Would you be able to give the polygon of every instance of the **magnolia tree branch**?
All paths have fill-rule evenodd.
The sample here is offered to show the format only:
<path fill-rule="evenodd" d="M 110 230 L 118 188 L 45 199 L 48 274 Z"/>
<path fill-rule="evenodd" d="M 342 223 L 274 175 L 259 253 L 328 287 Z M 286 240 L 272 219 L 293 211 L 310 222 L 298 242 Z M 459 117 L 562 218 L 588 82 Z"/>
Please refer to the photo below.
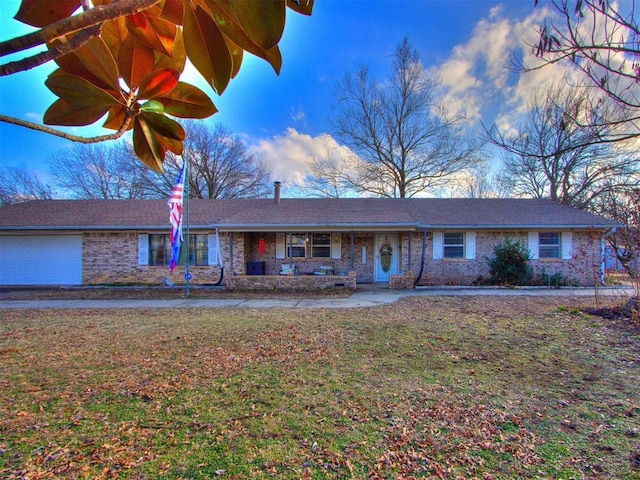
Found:
<path fill-rule="evenodd" d="M 21 60 L 0 65 L 0 76 L 5 76 L 31 69 L 55 59 L 63 55 L 70 53 L 79 48 L 100 33 L 100 25 L 96 25 L 78 33 L 69 41 L 55 46 L 47 50 Z"/>
<path fill-rule="evenodd" d="M 71 16 L 46 26 L 35 32 L 0 43 L 0 56 L 16 53 L 31 48 L 44 44 L 62 36 L 104 23 L 104 22 L 143 11 L 160 2 L 162 0 L 122 0 L 111 4 L 98 6 L 80 14 Z"/>
<path fill-rule="evenodd" d="M 121 126 L 115 133 L 111 134 L 93 137 L 82 137 L 74 135 L 39 124 L 3 115 L 0 114 L 0 122 L 3 122 L 28 128 L 63 138 L 75 142 L 88 144 L 91 143 L 97 143 L 111 140 L 115 140 L 123 136 L 128 129 L 134 116 L 133 112 L 130 112 L 125 118 Z"/>

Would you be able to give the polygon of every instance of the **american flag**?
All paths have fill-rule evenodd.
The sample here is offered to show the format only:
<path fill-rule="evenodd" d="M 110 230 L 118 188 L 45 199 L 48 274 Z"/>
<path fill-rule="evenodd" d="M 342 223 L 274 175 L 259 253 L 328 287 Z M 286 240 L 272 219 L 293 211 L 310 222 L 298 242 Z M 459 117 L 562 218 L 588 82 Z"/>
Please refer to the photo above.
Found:
<path fill-rule="evenodd" d="M 167 202 L 169 206 L 171 231 L 170 230 L 171 258 L 169 265 L 170 272 L 173 272 L 179 260 L 181 244 L 183 240 L 182 231 L 183 209 L 183 191 L 186 162 L 185 162 L 180 172 L 175 185 Z"/>

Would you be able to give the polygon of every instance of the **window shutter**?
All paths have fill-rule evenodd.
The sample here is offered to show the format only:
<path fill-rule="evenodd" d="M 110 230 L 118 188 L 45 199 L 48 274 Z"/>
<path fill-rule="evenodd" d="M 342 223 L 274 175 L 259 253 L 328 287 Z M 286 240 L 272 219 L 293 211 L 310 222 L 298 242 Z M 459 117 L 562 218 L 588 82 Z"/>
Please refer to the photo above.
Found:
<path fill-rule="evenodd" d="M 341 259 L 341 233 L 331 233 L 331 258 L 337 260 Z"/>
<path fill-rule="evenodd" d="M 433 259 L 443 259 L 443 232 L 433 232 Z"/>
<path fill-rule="evenodd" d="M 140 234 L 138 237 L 138 261 L 139 265 L 149 265 L 149 234 Z"/>
<path fill-rule="evenodd" d="M 561 251 L 562 259 L 572 259 L 572 232 L 561 232 Z"/>
<path fill-rule="evenodd" d="M 276 259 L 282 259 L 286 258 L 286 235 L 283 233 L 276 233 L 276 246 L 275 255 Z"/>
<path fill-rule="evenodd" d="M 538 232 L 528 232 L 528 247 L 531 259 L 539 259 L 539 236 Z"/>
<path fill-rule="evenodd" d="M 466 259 L 476 259 L 476 232 L 465 232 L 465 255 Z"/>
<path fill-rule="evenodd" d="M 208 234 L 208 265 L 217 266 L 219 257 L 218 244 L 215 234 Z"/>

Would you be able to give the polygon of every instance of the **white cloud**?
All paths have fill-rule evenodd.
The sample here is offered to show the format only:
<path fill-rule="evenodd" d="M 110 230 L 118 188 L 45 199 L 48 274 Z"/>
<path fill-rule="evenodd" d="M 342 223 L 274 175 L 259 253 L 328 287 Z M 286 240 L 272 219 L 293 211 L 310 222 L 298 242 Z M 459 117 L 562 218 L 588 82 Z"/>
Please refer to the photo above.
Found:
<path fill-rule="evenodd" d="M 436 67 L 429 69 L 428 73 L 441 79 L 444 92 L 442 99 L 449 109 L 464 112 L 468 120 L 472 122 L 482 119 L 487 123 L 492 124 L 494 116 L 503 127 L 512 126 L 517 117 L 526 111 L 526 104 L 534 90 L 541 88 L 558 78 L 568 77 L 570 70 L 563 64 L 555 64 L 523 74 L 517 74 L 511 66 L 513 56 L 519 58 L 525 67 L 534 68 L 540 64 L 540 60 L 534 55 L 532 46 L 538 41 L 538 27 L 550 13 L 549 9 L 542 7 L 534 9 L 525 19 L 509 19 L 504 17 L 504 9 L 500 6 L 492 8 L 487 17 L 477 23 L 468 41 L 455 47 L 448 58 Z"/>
<path fill-rule="evenodd" d="M 273 172 L 274 180 L 282 181 L 285 187 L 292 187 L 302 185 L 312 159 L 325 157 L 330 151 L 332 155 L 342 156 L 347 154 L 348 150 L 340 146 L 329 134 L 322 134 L 315 137 L 298 132 L 295 128 L 288 128 L 283 135 L 276 135 L 267 139 L 261 139 L 249 147 L 250 153 L 270 163 Z"/>

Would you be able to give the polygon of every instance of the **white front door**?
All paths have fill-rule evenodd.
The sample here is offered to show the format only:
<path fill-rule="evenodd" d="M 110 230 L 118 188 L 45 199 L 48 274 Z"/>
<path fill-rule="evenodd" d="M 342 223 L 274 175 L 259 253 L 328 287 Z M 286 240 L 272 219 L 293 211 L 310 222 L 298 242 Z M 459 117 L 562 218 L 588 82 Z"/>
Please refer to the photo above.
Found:
<path fill-rule="evenodd" d="M 399 263 L 398 234 L 376 234 L 374 248 L 374 280 L 377 282 L 388 282 L 390 275 L 397 275 L 399 272 L 398 267 Z"/>

